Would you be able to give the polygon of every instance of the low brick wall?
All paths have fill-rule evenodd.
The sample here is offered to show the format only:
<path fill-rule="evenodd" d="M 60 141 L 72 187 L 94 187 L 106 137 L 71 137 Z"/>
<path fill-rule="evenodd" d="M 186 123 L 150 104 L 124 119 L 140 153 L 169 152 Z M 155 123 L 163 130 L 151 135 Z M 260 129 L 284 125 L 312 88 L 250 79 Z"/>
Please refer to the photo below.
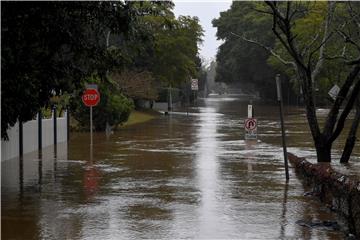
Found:
<path fill-rule="evenodd" d="M 309 184 L 313 189 L 315 195 L 319 196 L 320 200 L 329 206 L 348 220 L 349 231 L 357 237 L 360 238 L 360 179 L 353 179 L 337 172 L 333 169 L 329 163 L 321 163 L 313 164 L 305 160 L 305 158 L 300 158 L 290 153 L 289 152 L 288 157 L 290 162 L 295 168 L 296 172 L 302 176 L 307 184 Z"/>

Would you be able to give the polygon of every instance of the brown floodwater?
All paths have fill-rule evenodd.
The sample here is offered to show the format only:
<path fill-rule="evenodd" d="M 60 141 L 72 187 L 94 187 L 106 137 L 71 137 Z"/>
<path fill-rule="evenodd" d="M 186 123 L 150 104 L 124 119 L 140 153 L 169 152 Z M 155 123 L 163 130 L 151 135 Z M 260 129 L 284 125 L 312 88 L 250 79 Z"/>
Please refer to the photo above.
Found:
<path fill-rule="evenodd" d="M 199 100 L 196 107 L 190 108 L 190 114 L 177 113 L 123 129 L 107 137 L 104 133 L 95 133 L 92 152 L 89 146 L 89 135 L 85 133 L 72 133 L 70 143 L 44 149 L 41 159 L 37 153 L 27 154 L 23 160 L 17 159 L 2 162 L 1 231 L 3 239 L 140 239 L 144 238 L 159 239 L 189 238 L 204 239 L 344 239 L 347 226 L 325 207 L 312 197 L 304 196 L 304 192 L 308 191 L 290 168 L 290 181 L 287 185 L 285 180 L 279 123 L 278 106 L 255 104 L 255 115 L 259 120 L 258 141 L 244 142 L 243 122 L 247 114 L 247 102 L 237 98 L 213 96 L 207 99 Z M 286 126 L 289 151 L 314 161 L 315 157 L 303 109 L 292 107 L 286 109 Z M 334 166 L 355 175 L 360 167 L 360 151 L 357 144 L 351 163 L 345 166 Z M 307 227 L 302 222 L 337 221 L 341 230 L 323 226 Z M 343 137 L 335 144 L 334 161 L 339 157 Z M 325 116 L 325 110 L 319 110 L 319 116 Z"/>

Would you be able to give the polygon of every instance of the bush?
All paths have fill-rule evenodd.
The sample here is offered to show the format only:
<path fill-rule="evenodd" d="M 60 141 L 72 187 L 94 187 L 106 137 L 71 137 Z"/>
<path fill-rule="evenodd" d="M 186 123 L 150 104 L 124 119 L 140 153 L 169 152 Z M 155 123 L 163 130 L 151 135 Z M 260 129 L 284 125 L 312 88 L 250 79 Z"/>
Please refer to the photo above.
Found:
<path fill-rule="evenodd" d="M 122 123 L 127 121 L 131 111 L 134 107 L 134 104 L 132 100 L 127 98 L 120 93 L 110 91 L 109 88 L 104 87 L 99 89 L 100 94 L 101 96 L 99 104 L 93 108 L 93 123 L 95 130 L 100 131 L 104 131 L 106 127 L 106 122 L 108 122 L 110 126 L 115 126 Z M 90 121 L 90 109 L 83 104 L 81 98 L 81 93 L 80 96 L 75 99 L 71 100 L 71 109 L 72 115 L 79 123 L 79 129 L 89 129 Z"/>

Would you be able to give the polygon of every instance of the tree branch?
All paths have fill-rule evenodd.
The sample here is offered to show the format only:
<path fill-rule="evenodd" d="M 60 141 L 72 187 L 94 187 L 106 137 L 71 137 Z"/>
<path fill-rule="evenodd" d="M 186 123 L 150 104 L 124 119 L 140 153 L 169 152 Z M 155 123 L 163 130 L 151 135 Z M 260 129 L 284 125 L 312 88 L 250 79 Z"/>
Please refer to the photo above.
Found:
<path fill-rule="evenodd" d="M 348 115 L 353 107 L 355 101 L 360 91 L 360 78 L 355 85 L 353 89 L 350 97 L 343 111 L 340 116 L 335 130 L 330 139 L 331 142 L 333 142 L 340 134 L 344 127 L 345 121 L 348 116 Z M 359 64 L 358 67 L 360 68 Z"/>
<path fill-rule="evenodd" d="M 360 57 L 357 59 L 344 62 L 348 65 L 353 65 L 360 64 Z"/>
<path fill-rule="evenodd" d="M 310 43 L 305 46 L 302 52 L 303 57 L 315 43 L 319 37 L 319 36 L 318 32 L 314 37 Z"/>
<path fill-rule="evenodd" d="M 264 2 L 272 9 L 273 13 L 273 31 L 282 44 L 294 60 L 297 66 L 297 74 L 301 80 L 301 84 L 304 96 L 304 99 L 306 103 L 306 107 L 307 117 L 312 135 L 315 142 L 321 137 L 321 135 L 317 119 L 315 108 L 313 92 L 313 88 L 311 80 L 311 75 L 310 68 L 304 64 L 303 58 L 296 48 L 293 36 L 291 30 L 291 22 L 289 19 L 285 19 L 283 15 L 276 6 L 276 2 L 266 1 Z M 285 36 L 286 40 L 283 38 L 277 30 L 277 25 Z M 289 3 L 287 6 L 289 7 Z"/>
<path fill-rule="evenodd" d="M 326 44 L 332 35 L 332 33 L 329 34 L 329 29 L 332 21 L 332 17 L 335 9 L 336 3 L 335 1 L 328 1 L 328 8 L 324 29 L 324 34 L 323 39 L 319 47 L 312 52 L 309 57 L 309 64 L 310 62 L 312 57 L 315 52 L 319 49 L 319 57 L 314 69 L 311 74 L 311 78 L 314 83 L 315 79 L 320 72 L 323 65 L 324 59 L 324 53 Z"/>
<path fill-rule="evenodd" d="M 353 45 L 357 48 L 358 51 L 360 51 L 360 45 L 358 43 L 351 39 L 351 37 L 347 35 L 344 31 L 338 30 L 337 29 L 337 33 L 343 37 L 345 42 L 345 43 L 349 43 Z"/>
<path fill-rule="evenodd" d="M 261 43 L 251 39 L 246 38 L 243 34 L 242 36 L 232 32 L 229 32 L 233 35 L 240 38 L 245 41 L 259 46 L 266 50 L 272 55 L 275 57 L 281 62 L 285 65 L 290 65 L 294 67 L 296 71 L 296 66 L 295 62 L 289 61 L 288 61 L 284 59 L 271 48 Z"/>
<path fill-rule="evenodd" d="M 271 12 L 266 11 L 251 7 L 250 9 L 260 13 L 271 15 L 273 15 L 273 13 Z"/>

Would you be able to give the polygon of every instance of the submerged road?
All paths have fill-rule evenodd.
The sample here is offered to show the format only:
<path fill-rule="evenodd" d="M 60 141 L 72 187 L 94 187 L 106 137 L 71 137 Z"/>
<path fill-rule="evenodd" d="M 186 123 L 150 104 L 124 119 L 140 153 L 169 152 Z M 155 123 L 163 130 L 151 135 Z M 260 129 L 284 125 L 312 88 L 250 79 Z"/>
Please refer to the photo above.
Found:
<path fill-rule="evenodd" d="M 84 133 L 73 133 L 69 145 L 58 145 L 56 157 L 52 148 L 46 150 L 40 161 L 35 153 L 26 156 L 20 168 L 19 160 L 2 162 L 2 239 L 140 239 L 144 238 L 159 239 L 189 238 L 198 239 L 344 239 L 344 233 L 329 227 L 317 227 L 311 228 L 298 223 L 324 221 L 339 221 L 334 214 L 310 197 L 303 195 L 306 190 L 290 168 L 290 184 L 285 182 L 277 106 L 255 104 L 255 114 L 259 122 L 259 140 L 254 142 L 245 142 L 243 124 L 247 109 L 247 102 L 234 98 L 212 97 L 198 102 L 198 106 L 191 109 L 192 114 L 175 114 L 123 129 L 108 137 L 101 133 L 95 134 L 93 153 L 89 150 L 89 135 Z M 288 130 L 289 151 L 312 158 L 311 142 L 302 111 L 298 109 L 288 109 L 286 118 Z M 354 155 L 359 160 L 360 152 Z"/>

